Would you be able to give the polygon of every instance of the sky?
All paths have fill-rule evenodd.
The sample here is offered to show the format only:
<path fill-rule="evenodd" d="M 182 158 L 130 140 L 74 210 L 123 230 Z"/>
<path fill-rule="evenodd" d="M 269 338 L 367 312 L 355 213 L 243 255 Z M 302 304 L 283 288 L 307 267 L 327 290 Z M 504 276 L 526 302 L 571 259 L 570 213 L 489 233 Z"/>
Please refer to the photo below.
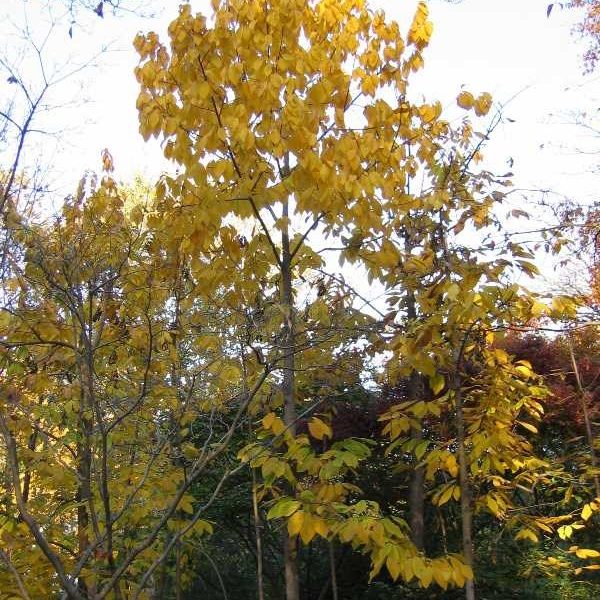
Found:
<path fill-rule="evenodd" d="M 595 150 L 596 139 L 583 128 L 571 125 L 578 110 L 598 118 L 599 75 L 583 76 L 581 56 L 585 47 L 572 33 L 577 12 L 557 9 L 547 18 L 548 0 L 469 0 L 457 1 L 430 0 L 429 5 L 435 33 L 425 55 L 425 67 L 411 82 L 413 94 L 442 101 L 449 120 L 459 115 L 455 100 L 462 87 L 475 93 L 490 92 L 508 119 L 495 132 L 486 152 L 486 165 L 495 172 L 513 171 L 515 188 L 523 191 L 512 196 L 514 202 L 530 204 L 536 195 L 528 190 L 548 189 L 556 197 L 563 195 L 587 203 L 596 198 L 597 165 L 593 155 L 578 152 Z M 64 12 L 65 0 L 53 0 L 50 14 L 39 0 L 3 0 L 0 10 L 0 54 L 14 61 L 34 92 L 41 82 L 40 64 L 44 64 L 46 76 L 82 69 L 51 88 L 46 111 L 41 113 L 36 128 L 56 135 L 32 135 L 24 156 L 45 166 L 57 198 L 72 191 L 84 170 L 99 170 L 101 149 L 108 148 L 113 155 L 118 179 L 130 180 L 138 174 L 152 181 L 166 167 L 157 141 L 145 143 L 139 134 L 135 104 L 138 88 L 132 72 L 138 60 L 131 42 L 136 32 L 155 30 L 164 38 L 167 25 L 176 15 L 179 0 L 148 0 L 142 3 L 145 16 L 126 14 L 114 17 L 107 8 L 103 20 L 88 10 L 72 17 Z M 372 8 L 381 8 L 407 32 L 417 0 L 371 0 Z M 17 32 L 25 27 L 40 48 L 43 43 L 42 62 Z M 5 83 L 0 84 L 0 104 L 16 90 Z M 194 10 L 210 11 L 208 0 L 191 2 Z M 57 23 L 48 37 L 48 26 L 53 18 Z M 21 59 L 16 49 L 27 48 Z M 83 67 L 93 56 L 92 65 Z"/>
<path fill-rule="evenodd" d="M 586 160 L 572 150 L 590 145 L 585 130 L 567 125 L 574 110 L 593 110 L 600 91 L 597 77 L 582 77 L 581 55 L 584 46 L 570 33 L 577 13 L 556 9 L 549 19 L 546 15 L 548 0 L 464 0 L 459 3 L 430 0 L 429 5 L 435 29 L 433 39 L 425 55 L 425 68 L 413 80 L 412 87 L 429 99 L 441 99 L 448 115 L 456 114 L 455 99 L 462 86 L 475 92 L 489 91 L 512 120 L 495 133 L 487 158 L 500 171 L 511 158 L 519 187 L 546 187 L 567 193 L 593 194 L 593 178 L 588 182 L 585 174 Z M 97 168 L 100 150 L 106 147 L 113 153 L 120 176 L 127 180 L 138 172 L 151 176 L 163 168 L 157 144 L 145 144 L 138 133 L 135 105 L 137 85 L 132 73 L 138 59 L 130 41 L 137 31 L 156 30 L 163 35 L 170 20 L 176 15 L 179 0 L 152 0 L 144 3 L 146 14 L 156 10 L 158 16 L 149 19 L 127 14 L 115 17 L 106 9 L 105 19 L 100 19 L 90 12 L 77 14 L 73 25 L 60 0 L 56 0 L 53 14 L 59 21 L 45 49 L 44 61 L 73 68 L 95 55 L 103 45 L 109 49 L 95 60 L 96 66 L 90 66 L 54 88 L 50 104 L 68 104 L 68 109 L 41 116 L 42 125 L 58 132 L 64 126 L 65 132 L 58 140 L 58 154 L 53 157 L 57 171 L 64 171 L 62 184 L 71 185 L 84 169 Z M 15 52 L 15 32 L 26 20 L 36 40 L 41 41 L 48 29 L 48 15 L 38 0 L 4 0 L 0 9 L 0 48 L 8 55 Z M 382 8 L 407 31 L 417 0 L 370 0 L 373 8 Z M 39 81 L 39 70 L 34 65 L 26 67 L 26 78 Z M 192 2 L 194 9 L 208 11 L 208 1 Z M 29 152 L 41 148 L 38 138 Z M 72 37 L 67 34 L 71 25 Z"/>

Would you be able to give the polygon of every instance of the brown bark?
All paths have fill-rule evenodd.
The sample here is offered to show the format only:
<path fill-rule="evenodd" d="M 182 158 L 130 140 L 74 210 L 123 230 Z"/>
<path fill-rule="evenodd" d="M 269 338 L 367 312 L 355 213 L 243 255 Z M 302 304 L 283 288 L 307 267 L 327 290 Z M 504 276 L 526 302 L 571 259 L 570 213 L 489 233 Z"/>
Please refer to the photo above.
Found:
<path fill-rule="evenodd" d="M 294 353 L 295 339 L 294 316 L 294 305 L 292 285 L 292 261 L 288 226 L 287 219 L 289 215 L 288 208 L 288 200 L 286 199 L 283 206 L 283 217 L 281 265 L 281 283 L 280 298 L 285 320 L 283 345 L 284 363 L 282 389 L 284 405 L 284 422 L 289 432 L 293 435 L 295 434 L 297 416 L 295 402 L 295 368 Z M 284 531 L 284 564 L 286 600 L 300 600 L 299 580 L 297 562 L 296 544 Z"/>
<path fill-rule="evenodd" d="M 23 479 L 23 490 L 22 494 L 24 503 L 27 504 L 29 497 L 30 488 L 31 482 L 31 470 L 27 467 L 24 474 Z M 27 447 L 30 452 L 34 452 L 37 441 L 38 431 L 39 430 L 35 429 L 30 436 L 28 442 Z"/>
<path fill-rule="evenodd" d="M 262 543 L 262 528 L 258 506 L 256 473 L 252 468 L 252 495 L 253 513 L 255 534 L 257 569 L 257 582 L 258 600 L 264 600 L 264 585 L 263 566 Z"/>
<path fill-rule="evenodd" d="M 77 525 L 78 553 L 80 558 L 85 555 L 90 545 L 89 534 L 90 520 L 88 511 L 89 507 L 89 501 L 91 497 L 91 452 L 89 446 L 89 440 L 91 432 L 91 425 L 90 421 L 84 414 L 84 410 L 85 405 L 82 397 L 82 406 L 80 412 L 79 427 L 82 434 L 82 441 L 77 443 L 77 449 L 78 463 L 77 467 L 78 485 L 77 498 L 78 502 L 77 513 Z M 83 576 L 79 576 L 77 582 L 78 589 L 85 598 L 94 593 Z"/>
<path fill-rule="evenodd" d="M 588 404 L 589 394 L 583 385 L 576 359 L 574 354 L 572 340 L 568 337 L 569 352 L 577 387 L 577 396 L 583 413 L 587 442 L 589 447 L 591 467 L 594 474 L 593 477 L 596 497 L 600 497 L 600 479 L 597 474 L 597 460 L 594 443 L 594 436 L 591 421 L 589 415 Z"/>
<path fill-rule="evenodd" d="M 425 503 L 424 480 L 425 472 L 424 467 L 415 467 L 410 475 L 409 486 L 409 523 L 412 541 L 419 550 L 424 550 L 424 513 Z M 408 392 L 409 400 L 414 401 L 423 399 L 424 388 L 422 376 L 416 372 L 411 372 L 408 383 Z M 406 293 L 406 309 L 408 325 L 415 323 L 417 318 L 416 300 L 414 290 L 409 288 Z M 408 228 L 404 233 L 405 250 L 409 254 L 415 245 L 413 232 Z M 423 436 L 422 425 L 417 428 L 412 428 L 411 434 L 414 439 L 421 440 Z"/>
<path fill-rule="evenodd" d="M 175 594 L 176 600 L 181 600 L 182 596 L 181 571 L 181 544 L 182 543 L 178 542 L 176 548 L 176 562 L 175 585 Z"/>
<path fill-rule="evenodd" d="M 415 546 L 420 550 L 424 550 L 424 506 L 425 502 L 424 481 L 425 471 L 423 466 L 414 468 L 411 474 L 409 482 L 409 522 L 411 534 L 411 539 Z M 422 439 L 422 430 L 413 430 L 413 437 L 416 439 Z"/>
<path fill-rule="evenodd" d="M 329 543 L 329 552 L 330 572 L 332 592 L 332 600 L 338 600 L 337 575 L 336 570 L 335 553 L 335 549 L 333 539 Z"/>
<path fill-rule="evenodd" d="M 455 415 L 457 437 L 459 472 L 459 482 L 461 493 L 460 501 L 461 517 L 462 545 L 464 560 L 474 570 L 474 561 L 472 531 L 472 517 L 471 494 L 465 445 L 465 429 L 461 380 L 459 372 L 454 375 L 453 387 L 455 403 Z M 465 588 L 465 594 L 466 600 L 475 600 L 475 594 L 474 579 L 466 581 Z"/>
<path fill-rule="evenodd" d="M 425 492 L 424 488 L 425 476 L 425 468 L 422 466 L 415 466 L 411 473 L 409 483 L 409 522 L 412 541 L 419 550 L 424 550 L 424 526 Z M 412 373 L 409 380 L 408 390 L 409 398 L 416 401 L 422 399 L 424 394 L 422 377 L 417 373 Z M 422 425 L 417 428 L 413 427 L 411 436 L 415 439 L 423 440 L 423 432 Z"/>

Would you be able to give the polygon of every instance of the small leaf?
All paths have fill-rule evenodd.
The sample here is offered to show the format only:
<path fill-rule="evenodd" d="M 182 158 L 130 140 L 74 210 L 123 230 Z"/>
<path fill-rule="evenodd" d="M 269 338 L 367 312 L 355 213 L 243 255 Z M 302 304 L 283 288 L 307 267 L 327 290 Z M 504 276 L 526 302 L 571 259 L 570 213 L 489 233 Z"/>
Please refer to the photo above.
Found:
<path fill-rule="evenodd" d="M 188 514 L 194 514 L 193 503 L 194 498 L 190 495 L 184 495 L 179 503 L 178 508 L 184 512 Z"/>
<path fill-rule="evenodd" d="M 435 374 L 430 380 L 429 384 L 432 391 L 435 395 L 439 394 L 443 389 L 445 385 L 445 380 L 442 374 Z"/>
<path fill-rule="evenodd" d="M 527 528 L 524 528 L 519 531 L 515 537 L 516 540 L 527 539 L 535 543 L 539 542 L 538 541 L 538 538 L 536 534 L 532 530 Z"/>
<path fill-rule="evenodd" d="M 308 424 L 308 428 L 311 435 L 313 437 L 320 440 L 326 437 L 332 438 L 332 430 L 330 426 L 317 417 L 313 417 Z"/>
<path fill-rule="evenodd" d="M 429 440 L 424 440 L 417 444 L 417 445 L 414 451 L 415 457 L 416 455 L 417 461 L 421 459 L 425 453 L 429 445 Z"/>
<path fill-rule="evenodd" d="M 470 92 L 464 91 L 459 94 L 457 98 L 457 105 L 466 110 L 467 110 L 473 107 L 475 100 L 474 96 Z"/>
<path fill-rule="evenodd" d="M 303 525 L 304 519 L 304 513 L 301 511 L 297 511 L 293 513 L 288 521 L 287 526 L 288 532 L 290 536 L 294 536 L 298 534 L 301 530 Z"/>
<path fill-rule="evenodd" d="M 275 505 L 271 507 L 267 514 L 267 519 L 271 519 L 283 517 L 288 517 L 294 514 L 301 506 L 300 502 L 291 498 L 281 498 Z"/>
<path fill-rule="evenodd" d="M 586 521 L 590 518 L 593 513 L 592 508 L 591 510 L 590 504 L 586 504 L 582 510 L 581 513 L 581 517 Z"/>
<path fill-rule="evenodd" d="M 573 532 L 573 528 L 569 525 L 565 525 L 558 528 L 558 534 L 561 539 L 565 540 L 569 539 Z"/>
<path fill-rule="evenodd" d="M 519 424 L 526 429 L 531 432 L 537 434 L 538 432 L 537 428 L 533 425 L 529 423 L 521 421 L 518 421 Z"/>
<path fill-rule="evenodd" d="M 532 372 L 530 368 L 528 366 L 521 364 L 522 365 L 518 365 L 515 369 L 519 374 L 525 378 L 528 378 L 532 376 Z"/>
<path fill-rule="evenodd" d="M 494 498 L 492 496 L 488 495 L 486 498 L 486 502 L 488 507 L 490 510 L 494 515 L 499 515 L 500 511 L 498 504 Z"/>
<path fill-rule="evenodd" d="M 443 492 L 440 496 L 437 503 L 438 506 L 442 506 L 444 504 L 449 501 L 452 496 L 453 490 L 454 485 L 449 485 Z"/>

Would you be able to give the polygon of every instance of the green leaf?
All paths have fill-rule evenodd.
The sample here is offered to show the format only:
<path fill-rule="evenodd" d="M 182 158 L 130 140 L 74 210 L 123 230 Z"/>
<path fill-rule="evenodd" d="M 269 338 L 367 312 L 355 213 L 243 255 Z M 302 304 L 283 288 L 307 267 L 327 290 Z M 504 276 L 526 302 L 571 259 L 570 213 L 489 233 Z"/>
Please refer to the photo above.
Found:
<path fill-rule="evenodd" d="M 414 453 L 417 459 L 420 460 L 426 452 L 429 445 L 429 440 L 422 440 L 415 448 Z"/>
<path fill-rule="evenodd" d="M 301 507 L 301 503 L 293 498 L 289 498 L 285 497 L 276 502 L 267 513 L 267 519 L 272 519 L 291 516 L 294 513 Z"/>
<path fill-rule="evenodd" d="M 432 391 L 435 395 L 439 394 L 443 390 L 445 386 L 445 379 L 442 374 L 437 373 L 432 377 L 430 379 L 429 384 Z"/>

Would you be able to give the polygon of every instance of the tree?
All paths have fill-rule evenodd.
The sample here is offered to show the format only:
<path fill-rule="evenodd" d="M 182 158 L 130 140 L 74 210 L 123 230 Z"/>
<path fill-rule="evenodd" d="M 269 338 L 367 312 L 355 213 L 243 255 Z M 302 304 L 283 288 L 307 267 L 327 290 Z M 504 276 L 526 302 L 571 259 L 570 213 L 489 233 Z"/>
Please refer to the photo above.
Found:
<path fill-rule="evenodd" d="M 455 402 L 466 539 L 470 531 L 467 482 L 466 435 L 460 400 L 464 350 L 493 331 L 501 321 L 529 305 L 500 279 L 510 264 L 499 258 L 478 269 L 466 249 L 448 250 L 447 234 L 473 222 L 479 229 L 489 223 L 495 195 L 485 195 L 485 186 L 494 182 L 487 172 L 472 180 L 466 166 L 479 155 L 477 145 L 465 162 L 458 150 L 469 145 L 473 132 L 469 122 L 454 132 L 440 117 L 440 104 L 413 105 L 407 100 L 409 74 L 422 66 L 422 53 L 432 32 L 425 5 L 420 3 L 405 44 L 395 23 L 387 23 L 381 13 L 371 14 L 362 1 L 342 4 L 294 2 L 264 4 L 215 1 L 214 25 L 185 5 L 169 29 L 169 49 L 152 33 L 137 38 L 136 45 L 143 61 L 136 74 L 143 88 L 138 101 L 143 135 L 163 137 L 166 155 L 182 167 L 179 176 L 165 179 L 164 204 L 175 209 L 170 219 L 189 237 L 196 253 L 203 254 L 206 241 L 230 218 L 252 219 L 255 242 L 276 274 L 280 307 L 284 317 L 281 339 L 272 346 L 285 357 L 281 381 L 284 421 L 269 413 L 262 422 L 265 429 L 284 441 L 279 456 L 248 457 L 254 466 L 278 464 L 287 480 L 297 485 L 294 469 L 305 468 L 307 441 L 296 431 L 297 371 L 303 332 L 299 325 L 296 295 L 312 264 L 302 261 L 310 233 L 318 228 L 325 236 L 345 236 L 341 259 L 362 262 L 372 277 L 398 285 L 397 272 L 409 260 L 414 279 L 436 268 L 434 297 L 417 296 L 432 316 L 419 326 L 423 350 L 414 347 L 414 338 L 397 337 L 392 348 L 410 344 L 417 372 L 436 378 L 434 388 L 449 386 L 447 397 Z M 309 542 L 316 533 L 326 537 L 333 534 L 359 545 L 341 524 L 332 528 L 323 515 L 291 494 L 277 503 L 270 516 L 289 516 L 288 531 Z M 386 562 L 394 577 L 418 577 L 424 583 L 437 575 L 405 540 L 394 545 L 363 543 L 373 554 L 377 566 Z M 400 251 L 393 237 L 413 211 L 423 211 L 427 220 L 418 254 L 409 239 L 409 251 Z M 515 417 L 513 406 L 526 367 L 488 358 L 487 349 L 476 345 L 506 379 L 507 419 Z M 286 542 L 287 598 L 298 599 L 299 585 L 289 538 Z M 458 104 L 483 116 L 490 108 L 491 97 L 462 93 Z M 406 192 L 409 179 L 422 172 L 433 182 L 432 191 L 418 196 Z M 481 292 L 467 303 L 474 315 L 462 313 L 466 301 L 459 292 L 480 282 Z M 342 449 L 335 447 L 314 460 L 313 477 Z M 258 292 L 245 278 L 237 299 L 241 305 Z M 453 576 L 463 582 L 471 576 L 469 568 L 450 567 L 445 583 Z M 313 421 L 313 437 L 327 437 L 328 425 Z M 290 232 L 301 217 L 308 225 L 290 241 Z M 401 552 L 407 552 L 417 571 L 402 568 Z M 447 342 L 433 361 L 427 354 L 438 341 Z M 396 97 L 391 105 L 379 94 L 388 85 Z M 499 301 L 506 304 L 506 318 L 491 308 Z M 496 452 L 507 451 L 517 438 L 500 443 Z M 517 259 L 515 265 L 532 273 L 529 261 Z M 470 541 L 465 539 L 465 554 L 469 562 Z M 445 376 L 435 374 L 437 359 Z"/>
<path fill-rule="evenodd" d="M 3 528 L 12 538 L 8 577 L 14 580 L 18 565 L 29 562 L 28 548 L 34 539 L 39 552 L 30 556 L 36 567 L 23 570 L 17 583 L 35 597 L 40 589 L 53 590 L 58 587 L 70 598 L 143 597 L 153 585 L 152 574 L 167 558 L 182 537 L 206 534 L 212 526 L 200 517 L 234 468 L 224 467 L 200 507 L 188 491 L 203 472 L 221 456 L 270 368 L 266 366 L 246 382 L 251 386 L 243 390 L 237 376 L 241 372 L 228 330 L 237 317 L 220 307 L 218 319 L 206 324 L 205 311 L 196 300 L 195 285 L 186 275 L 187 264 L 178 251 L 163 244 L 161 228 L 148 228 L 144 212 L 152 207 L 152 198 L 145 197 L 143 188 L 131 192 L 120 190 L 107 174 L 99 187 L 88 194 L 85 180 L 77 197 L 66 203 L 61 217 L 48 227 L 32 225 L 12 214 L 12 226 L 24 253 L 23 263 L 14 263 L 2 314 L 3 413 L 0 419 L 7 482 Z M 224 424 L 216 429 L 217 415 L 223 415 Z M 194 422 L 202 423 L 199 429 L 191 430 Z"/>

